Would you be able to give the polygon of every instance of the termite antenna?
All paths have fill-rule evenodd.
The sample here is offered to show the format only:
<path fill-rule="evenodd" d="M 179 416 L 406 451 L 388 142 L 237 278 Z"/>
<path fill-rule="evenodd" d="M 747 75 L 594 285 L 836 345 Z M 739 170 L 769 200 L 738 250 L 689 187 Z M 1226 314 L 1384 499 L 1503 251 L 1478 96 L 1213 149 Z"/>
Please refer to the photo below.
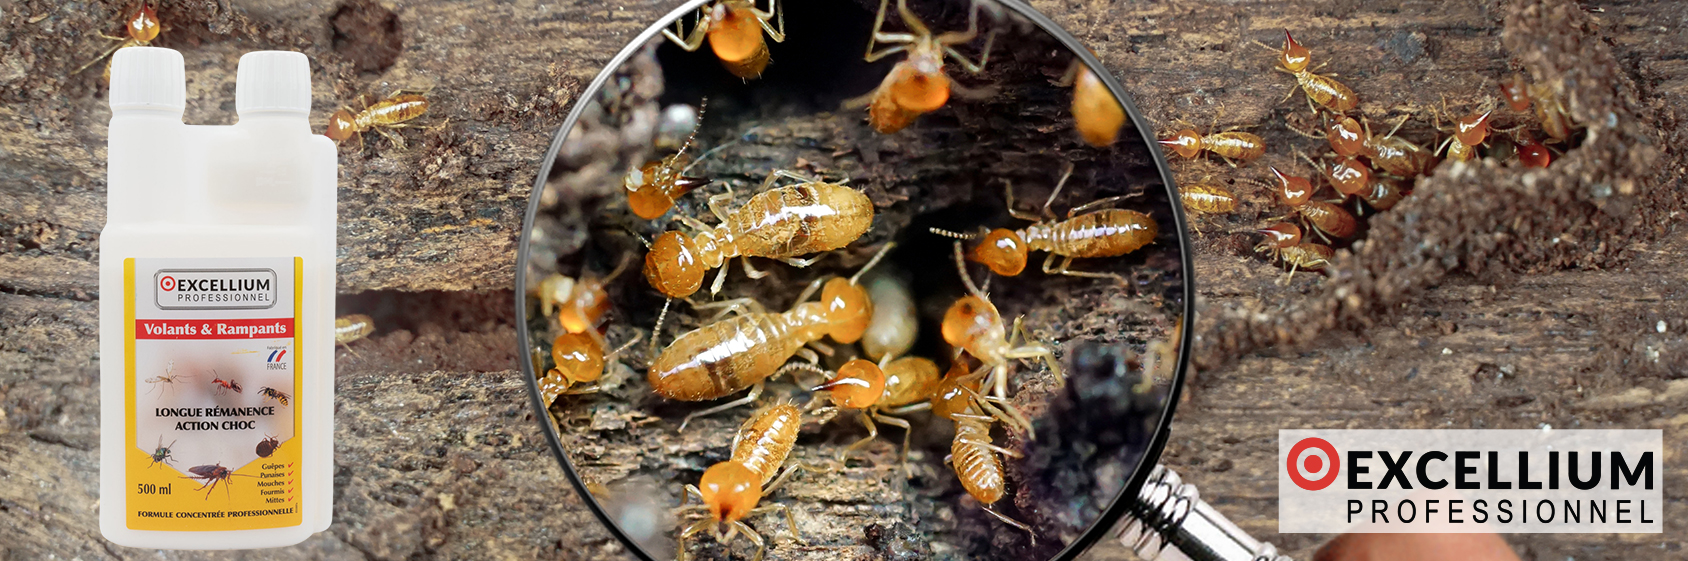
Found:
<path fill-rule="evenodd" d="M 618 264 L 607 276 L 603 278 L 601 282 L 607 285 L 625 271 L 628 267 L 632 260 L 633 255 L 630 251 L 623 254 Z M 641 242 L 645 241 L 640 237 Z M 650 246 L 646 243 L 647 248 Z"/>
<path fill-rule="evenodd" d="M 706 160 L 715 153 L 721 150 L 747 140 L 750 135 L 760 132 L 761 127 L 754 127 L 749 130 L 739 137 L 715 147 L 705 152 L 681 170 L 680 174 L 684 175 L 694 167 Z"/>
<path fill-rule="evenodd" d="M 697 112 L 693 129 L 676 153 L 676 156 L 684 153 L 693 142 L 702 125 L 702 121 L 707 105 L 708 98 L 704 97 L 700 101 Z"/>
<path fill-rule="evenodd" d="M 853 275 L 849 278 L 849 284 L 853 286 L 857 285 L 859 280 L 865 273 L 871 269 L 887 255 L 891 249 L 895 247 L 895 242 L 887 242 L 876 254 Z"/>
<path fill-rule="evenodd" d="M 639 333 L 635 333 L 634 337 L 613 351 L 606 355 L 606 359 L 614 359 L 637 343 L 643 338 L 643 334 Z"/>
<path fill-rule="evenodd" d="M 975 284 L 966 270 L 965 261 L 961 241 L 957 240 L 954 244 L 954 254 L 960 278 L 971 294 L 984 300 L 988 300 Z"/>
<path fill-rule="evenodd" d="M 961 233 L 934 227 L 930 227 L 929 231 L 934 234 L 961 240 L 971 240 L 979 238 L 982 234 L 977 232 L 970 234 Z"/>
<path fill-rule="evenodd" d="M 661 310 L 657 321 L 651 332 L 651 337 L 647 361 L 653 362 L 657 359 L 658 343 L 660 336 L 660 330 L 673 299 L 667 297 Z"/>

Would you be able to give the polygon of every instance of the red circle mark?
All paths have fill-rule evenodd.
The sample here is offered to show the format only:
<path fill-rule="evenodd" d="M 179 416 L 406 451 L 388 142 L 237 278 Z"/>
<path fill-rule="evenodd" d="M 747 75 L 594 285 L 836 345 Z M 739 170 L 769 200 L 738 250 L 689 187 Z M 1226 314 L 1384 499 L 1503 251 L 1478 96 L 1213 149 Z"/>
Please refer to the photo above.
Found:
<path fill-rule="evenodd" d="M 1309 491 L 1317 491 L 1325 488 L 1336 481 L 1340 471 L 1340 458 L 1334 446 L 1324 439 L 1313 437 L 1309 437 L 1298 442 L 1290 449 L 1286 463 L 1287 476 L 1298 486 Z M 1296 459 L 1309 448 L 1316 448 L 1324 452 L 1331 462 L 1330 469 L 1318 480 L 1309 480 L 1296 465 Z M 1317 467 L 1323 463 L 1316 456 L 1312 456 L 1304 463 L 1309 467 L 1308 471 L 1318 471 Z"/>
<path fill-rule="evenodd" d="M 163 276 L 160 281 L 160 288 L 165 291 L 173 291 L 176 286 L 176 280 L 170 276 Z"/>
<path fill-rule="evenodd" d="M 1310 455 L 1303 461 L 1303 470 L 1306 472 L 1319 472 L 1323 467 L 1323 462 L 1322 457 Z"/>

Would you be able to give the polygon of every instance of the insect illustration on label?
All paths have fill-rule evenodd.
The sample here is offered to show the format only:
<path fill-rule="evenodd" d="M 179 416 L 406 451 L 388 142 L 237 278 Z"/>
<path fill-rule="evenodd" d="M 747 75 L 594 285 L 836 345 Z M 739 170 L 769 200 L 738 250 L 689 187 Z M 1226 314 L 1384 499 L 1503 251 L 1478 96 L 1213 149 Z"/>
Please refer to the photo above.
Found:
<path fill-rule="evenodd" d="M 272 455 L 281 443 L 273 436 L 266 435 L 265 439 L 260 441 L 256 447 L 256 452 L 259 457 L 267 458 Z"/>
<path fill-rule="evenodd" d="M 145 381 L 153 386 L 146 392 L 149 394 L 156 390 L 162 396 L 165 389 L 173 389 L 176 382 L 190 380 L 194 377 L 187 375 L 173 375 L 174 361 L 168 361 L 164 375 L 149 378 Z M 160 386 L 160 384 L 171 384 L 167 386 Z"/>
<path fill-rule="evenodd" d="M 270 387 L 263 387 L 258 393 L 266 400 L 271 399 L 275 399 L 283 406 L 289 405 L 291 396 L 287 394 Z M 237 384 L 235 390 L 239 391 Z"/>
<path fill-rule="evenodd" d="M 181 478 L 186 479 L 197 479 L 202 481 L 202 486 L 194 490 L 207 489 L 206 500 L 215 488 L 219 482 L 225 482 L 225 492 L 227 497 L 229 493 L 228 488 L 233 485 L 230 478 L 234 476 L 255 477 L 250 475 L 236 474 L 228 468 L 221 466 L 220 462 L 216 464 L 196 466 L 188 469 L 194 475 Z"/>
<path fill-rule="evenodd" d="M 176 442 L 174 439 L 169 446 L 162 445 L 162 435 L 159 435 L 158 444 L 150 455 L 152 462 L 148 467 L 150 468 L 158 464 L 172 465 L 173 459 L 171 454 L 171 450 Z"/>
<path fill-rule="evenodd" d="M 213 370 L 214 379 L 212 383 L 219 387 L 216 391 L 216 395 L 224 395 L 231 390 L 237 393 L 243 393 L 243 387 L 238 383 L 232 379 L 224 380 L 217 376 L 215 370 Z"/>

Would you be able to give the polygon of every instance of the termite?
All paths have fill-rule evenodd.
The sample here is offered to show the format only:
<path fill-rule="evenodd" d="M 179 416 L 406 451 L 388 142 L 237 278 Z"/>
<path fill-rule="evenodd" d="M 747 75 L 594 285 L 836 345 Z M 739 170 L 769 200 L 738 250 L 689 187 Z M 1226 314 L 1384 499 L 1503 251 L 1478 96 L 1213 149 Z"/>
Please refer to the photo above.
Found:
<path fill-rule="evenodd" d="M 1527 82 L 1521 74 L 1515 72 L 1508 80 L 1498 83 L 1503 97 L 1512 111 L 1519 113 L 1527 112 L 1531 106 L 1531 99 Z"/>
<path fill-rule="evenodd" d="M 1535 84 L 1530 86 L 1530 98 L 1534 103 L 1536 115 L 1541 124 L 1543 131 L 1556 142 L 1565 142 L 1569 140 L 1571 125 L 1569 111 L 1565 106 L 1563 98 L 1548 84 Z"/>
<path fill-rule="evenodd" d="M 942 321 L 941 330 L 944 340 L 952 346 L 963 350 L 981 361 L 991 372 L 986 383 L 993 388 L 991 396 L 1003 400 L 1007 400 L 1007 379 L 1010 360 L 1041 358 L 1057 381 L 1065 376 L 1050 347 L 1036 343 L 1016 344 L 1017 340 L 1031 341 L 1023 327 L 1023 317 L 1016 317 L 1011 331 L 1005 328 L 1001 315 L 986 295 L 978 289 L 967 272 L 961 242 L 957 240 L 954 244 L 955 260 L 959 274 L 969 292 L 949 307 Z"/>
<path fill-rule="evenodd" d="M 680 167 L 684 161 L 684 154 L 694 141 L 697 131 L 695 126 L 676 153 L 660 160 L 653 160 L 629 171 L 622 181 L 629 208 L 635 215 L 647 220 L 654 220 L 664 215 L 673 207 L 675 199 L 708 183 L 707 179 L 685 175 L 685 169 Z M 700 106 L 696 117 L 700 124 L 706 99 Z"/>
<path fill-rule="evenodd" d="M 1379 211 L 1388 210 L 1397 204 L 1405 195 L 1399 181 L 1381 177 L 1374 177 L 1370 182 L 1365 190 L 1359 193 L 1359 200 L 1363 200 L 1366 204 Z"/>
<path fill-rule="evenodd" d="M 1119 131 L 1126 118 L 1122 105 L 1101 79 L 1091 72 L 1081 59 L 1075 59 L 1057 85 L 1073 87 L 1073 98 L 1071 109 L 1076 128 L 1087 143 L 1099 148 L 1109 146 L 1117 140 Z"/>
<path fill-rule="evenodd" d="M 872 316 L 860 342 L 863 352 L 872 360 L 903 356 L 912 348 L 918 335 L 918 321 L 915 303 L 906 279 L 895 272 L 888 272 L 883 267 L 877 273 L 866 278 L 864 283 L 873 306 Z"/>
<path fill-rule="evenodd" d="M 126 37 L 109 36 L 101 32 L 100 37 L 118 42 L 96 58 L 75 70 L 72 74 L 78 74 L 95 64 L 108 58 L 120 49 L 138 46 L 147 46 L 161 33 L 161 23 L 150 3 L 143 1 L 125 20 Z M 102 77 L 109 82 L 111 65 L 108 61 Z"/>
<path fill-rule="evenodd" d="M 215 371 L 213 371 L 214 379 L 212 383 L 218 387 L 216 391 L 217 395 L 223 395 L 232 390 L 236 393 L 242 393 L 243 389 L 241 385 L 232 379 L 227 380 L 223 380 L 215 375 Z"/>
<path fill-rule="evenodd" d="M 1454 132 L 1437 149 L 1436 154 L 1445 150 L 1448 158 L 1457 161 L 1468 161 L 1476 155 L 1476 148 L 1485 142 L 1489 133 L 1489 118 L 1493 110 L 1480 113 L 1472 113 L 1455 121 L 1453 129 L 1443 129 L 1440 125 L 1440 116 L 1437 117 L 1437 129 Z"/>
<path fill-rule="evenodd" d="M 149 468 L 159 464 L 163 464 L 168 466 L 173 465 L 172 449 L 176 441 L 172 441 L 171 445 L 167 446 L 162 444 L 162 434 L 158 440 L 158 444 L 150 455 L 151 459 L 151 464 L 149 464 Z"/>
<path fill-rule="evenodd" d="M 202 486 L 194 490 L 207 489 L 206 500 L 219 482 L 225 483 L 225 494 L 229 493 L 228 489 L 232 484 L 231 476 L 257 477 L 250 475 L 233 473 L 229 468 L 221 466 L 220 462 L 213 465 L 202 465 L 189 468 L 189 472 L 194 475 L 181 478 L 186 479 L 202 480 Z"/>
<path fill-rule="evenodd" d="M 270 387 L 262 387 L 258 394 L 264 397 L 264 399 L 275 399 L 283 406 L 289 405 L 291 396 L 287 394 Z"/>
<path fill-rule="evenodd" d="M 967 30 L 963 32 L 946 32 L 935 36 L 906 5 L 906 0 L 898 0 L 898 11 L 909 32 L 897 33 L 881 32 L 890 0 L 882 0 L 864 58 L 865 62 L 873 62 L 897 52 L 908 52 L 905 60 L 898 62 L 873 91 L 842 103 L 845 110 L 868 106 L 870 123 L 876 131 L 885 134 L 894 133 L 908 126 L 918 116 L 941 108 L 948 100 L 952 91 L 971 96 L 981 96 L 986 92 L 969 90 L 953 82 L 944 71 L 945 55 L 952 57 L 969 72 L 977 74 L 986 66 L 996 31 L 988 33 L 980 61 L 975 65 L 952 46 L 971 42 L 977 35 L 977 2 L 971 8 Z M 874 48 L 876 42 L 897 43 L 875 53 Z"/>
<path fill-rule="evenodd" d="M 996 511 L 992 506 L 1005 495 L 1006 483 L 1001 460 L 997 457 L 997 453 L 1016 458 L 1023 457 L 1019 453 L 993 444 L 990 434 L 990 428 L 993 417 L 983 415 L 976 409 L 971 408 L 962 413 L 954 415 L 955 433 L 950 456 L 946 459 L 969 494 L 980 503 L 982 509 L 1003 522 L 1027 532 L 1035 544 L 1036 533 L 1028 526 Z"/>
<path fill-rule="evenodd" d="M 387 130 L 388 129 L 416 127 L 406 122 L 422 116 L 428 110 L 429 102 L 424 93 L 401 91 L 385 99 L 370 105 L 355 114 L 344 107 L 330 117 L 325 135 L 339 144 L 349 138 L 357 137 L 359 150 L 363 149 L 362 131 L 374 131 L 389 139 L 397 148 L 403 149 L 406 144 L 402 137 Z"/>
<path fill-rule="evenodd" d="M 1228 189 L 1217 184 L 1196 183 L 1180 186 L 1180 199 L 1186 212 L 1198 214 L 1224 214 L 1234 212 L 1237 205 L 1237 197 Z"/>
<path fill-rule="evenodd" d="M 755 414 L 740 427 L 733 442 L 731 459 L 716 464 L 705 471 L 697 485 L 687 485 L 680 511 L 707 510 L 708 516 L 684 529 L 679 535 L 678 560 L 688 558 L 686 539 L 711 528 L 716 540 L 726 547 L 737 533 L 743 533 L 758 549 L 753 561 L 761 561 L 767 547 L 762 536 L 742 521 L 746 517 L 777 511 L 784 514 L 793 537 L 801 543 L 794 518 L 787 506 L 778 503 L 757 507 L 760 500 L 773 492 L 800 467 L 794 466 L 780 471 L 794 445 L 801 423 L 801 410 L 792 404 L 775 404 Z M 685 505 L 694 496 L 698 498 L 700 505 Z"/>
<path fill-rule="evenodd" d="M 675 30 L 664 29 L 662 34 L 687 52 L 696 51 L 707 37 L 715 55 L 729 72 L 742 79 L 758 78 L 770 62 L 770 51 L 763 39 L 764 31 L 774 42 L 782 42 L 785 38 L 783 16 L 777 0 L 771 0 L 769 11 L 761 11 L 754 0 L 718 0 L 714 5 L 700 10 L 695 27 L 684 38 L 683 20 L 675 20 Z M 768 22 L 777 18 L 778 29 Z"/>
<path fill-rule="evenodd" d="M 754 300 L 744 299 L 704 304 L 699 307 L 724 307 L 721 313 L 740 312 L 736 317 L 706 325 L 678 337 L 650 362 L 648 381 L 657 394 L 680 401 L 701 401 L 721 398 L 749 387 L 751 391 L 743 398 L 688 415 L 681 424 L 681 431 L 691 419 L 753 402 L 761 393 L 765 379 L 790 371 L 794 367 L 785 363 L 798 354 L 811 364 L 819 362 L 819 356 L 805 347 L 829 336 L 838 343 L 849 344 L 859 341 L 872 316 L 873 306 L 865 290 L 857 284 L 862 275 L 884 257 L 894 244 L 888 243 L 850 279 L 836 277 L 816 279 L 801 294 L 787 313 L 767 313 Z M 821 294 L 820 302 L 805 302 L 818 288 Z"/>
<path fill-rule="evenodd" d="M 709 207 L 721 223 L 712 227 L 690 217 L 680 217 L 682 221 L 699 232 L 691 239 L 676 231 L 664 232 L 653 241 L 645 259 L 643 272 L 650 285 L 671 298 L 685 298 L 698 290 L 707 271 L 722 267 L 711 288 L 711 294 L 719 293 L 728 271 L 723 263 L 734 257 L 745 258 L 742 263 L 747 275 L 756 280 L 768 274 L 750 267 L 748 256 L 777 259 L 796 267 L 807 267 L 820 257 L 803 260 L 795 257 L 839 249 L 858 239 L 871 225 L 874 212 L 872 202 L 860 192 L 841 184 L 829 183 L 784 170 L 774 170 L 763 182 L 761 191 L 729 214 L 720 204 L 732 198 L 732 191 L 709 198 Z M 797 180 L 800 184 L 770 188 L 781 177 Z"/>
<path fill-rule="evenodd" d="M 1317 109 L 1312 106 L 1315 102 L 1337 113 L 1344 113 L 1357 107 L 1357 97 L 1351 89 L 1334 79 L 1335 74 L 1323 75 L 1315 73 L 1324 63 L 1309 70 L 1311 59 L 1310 50 L 1295 41 L 1289 31 L 1285 29 L 1285 42 L 1282 49 L 1275 49 L 1257 41 L 1256 44 L 1279 53 L 1277 70 L 1288 73 L 1296 77 L 1297 83 L 1282 100 L 1288 100 L 1297 88 L 1304 91 L 1309 101 L 1309 108 L 1316 113 Z"/>
<path fill-rule="evenodd" d="M 1042 266 L 1043 273 L 1093 278 L 1111 278 L 1123 282 L 1124 278 L 1114 273 L 1073 271 L 1069 268 L 1075 259 L 1115 257 L 1133 252 L 1153 241 L 1158 234 L 1158 225 L 1149 215 L 1133 210 L 1108 208 L 1090 212 L 1084 211 L 1109 205 L 1136 195 L 1106 197 L 1070 209 L 1065 220 L 1058 220 L 1050 208 L 1075 167 L 1070 162 L 1043 207 L 1041 216 L 1015 209 L 1011 183 L 1005 183 L 1007 210 L 1015 218 L 1034 222 L 1016 231 L 1000 228 L 982 234 L 983 241 L 968 255 L 970 260 L 985 264 L 998 275 L 1015 276 L 1024 270 L 1030 251 L 1050 252 Z M 981 234 L 965 234 L 932 228 L 932 233 L 960 239 L 974 239 Z M 1053 266 L 1057 257 L 1063 258 L 1059 266 Z"/>
<path fill-rule="evenodd" d="M 364 314 L 351 314 L 335 318 L 334 336 L 335 342 L 355 354 L 355 350 L 351 348 L 350 343 L 365 338 L 375 330 L 373 319 L 369 316 Z"/>
<path fill-rule="evenodd" d="M 1255 134 L 1231 130 L 1203 135 L 1191 128 L 1186 128 L 1178 131 L 1170 138 L 1158 140 L 1159 144 L 1186 158 L 1195 158 L 1205 150 L 1219 156 L 1232 166 L 1236 167 L 1235 159 L 1247 164 L 1265 154 L 1265 145 L 1263 139 Z"/>
<path fill-rule="evenodd" d="M 1352 157 L 1343 157 L 1327 165 L 1316 162 L 1297 149 L 1296 154 L 1320 172 L 1333 188 L 1344 196 L 1361 194 L 1367 187 L 1372 177 L 1369 167 Z"/>
<path fill-rule="evenodd" d="M 168 361 L 165 374 L 147 379 L 144 381 L 152 385 L 147 393 L 151 393 L 156 390 L 162 396 L 166 388 L 173 390 L 175 383 L 187 380 L 191 380 L 194 376 L 186 375 L 173 375 L 174 361 Z M 161 386 L 158 384 L 169 384 L 165 386 Z"/>
<path fill-rule="evenodd" d="M 1372 166 L 1405 179 L 1425 174 L 1436 163 L 1433 155 L 1414 143 L 1394 135 L 1410 116 L 1403 115 L 1391 131 L 1383 135 L 1373 135 L 1369 128 L 1369 123 L 1363 116 L 1360 121 L 1344 116 L 1331 122 L 1327 130 L 1316 134 L 1289 127 L 1292 131 L 1304 136 L 1326 138 L 1335 153 L 1345 157 L 1368 157 Z"/>
<path fill-rule="evenodd" d="M 605 287 L 626 270 L 631 261 L 631 253 L 624 256 L 615 269 L 601 279 L 588 273 L 576 279 L 555 273 L 545 278 L 534 290 L 539 298 L 540 310 L 547 318 L 554 313 L 560 325 L 566 333 L 590 333 L 596 336 L 596 329 L 612 305 Z"/>
<path fill-rule="evenodd" d="M 1304 242 L 1300 228 L 1291 223 L 1281 223 L 1258 231 L 1268 238 L 1255 247 L 1255 251 L 1269 254 L 1269 258 L 1279 260 L 1291 266 L 1290 273 L 1281 284 L 1287 284 L 1297 270 L 1323 270 L 1327 265 L 1334 252 L 1329 246 Z"/>
<path fill-rule="evenodd" d="M 276 448 L 280 447 L 280 442 L 273 436 L 266 435 L 265 439 L 261 440 L 255 448 L 255 453 L 260 457 L 266 458 L 272 455 Z"/>
<path fill-rule="evenodd" d="M 1278 193 L 1285 203 L 1297 212 L 1322 236 L 1327 234 L 1339 238 L 1346 238 L 1352 236 L 1358 228 L 1355 218 L 1341 207 L 1329 202 L 1310 200 L 1314 191 L 1310 181 L 1305 178 L 1287 175 L 1273 167 L 1269 169 L 1278 182 Z"/>
<path fill-rule="evenodd" d="M 598 387 L 575 388 L 580 384 L 598 381 L 602 377 L 607 362 L 616 358 L 641 339 L 643 335 L 638 335 L 607 355 L 603 352 L 603 341 L 596 331 L 592 330 L 585 333 L 563 333 L 553 340 L 550 353 L 555 366 L 543 374 L 538 383 L 542 399 L 547 406 L 559 396 L 597 392 Z"/>

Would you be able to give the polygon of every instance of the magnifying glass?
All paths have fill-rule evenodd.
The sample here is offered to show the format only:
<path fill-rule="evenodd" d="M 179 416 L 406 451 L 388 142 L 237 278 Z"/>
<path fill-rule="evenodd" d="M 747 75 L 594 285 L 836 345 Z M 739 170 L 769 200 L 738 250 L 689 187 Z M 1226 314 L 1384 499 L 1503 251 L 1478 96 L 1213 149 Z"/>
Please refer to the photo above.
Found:
<path fill-rule="evenodd" d="M 1120 539 L 1148 558 L 1275 559 L 1275 550 L 1242 534 L 1157 463 L 1188 361 L 1193 295 L 1189 244 L 1173 180 L 1147 126 L 1118 83 L 1079 42 L 1020 1 L 699 0 L 679 7 L 636 37 L 587 88 L 555 138 L 535 185 L 520 246 L 518 329 L 536 416 L 569 479 L 604 525 L 639 559 L 778 559 L 858 557 L 867 552 L 898 559 L 1071 559 L 1101 538 Z"/>

